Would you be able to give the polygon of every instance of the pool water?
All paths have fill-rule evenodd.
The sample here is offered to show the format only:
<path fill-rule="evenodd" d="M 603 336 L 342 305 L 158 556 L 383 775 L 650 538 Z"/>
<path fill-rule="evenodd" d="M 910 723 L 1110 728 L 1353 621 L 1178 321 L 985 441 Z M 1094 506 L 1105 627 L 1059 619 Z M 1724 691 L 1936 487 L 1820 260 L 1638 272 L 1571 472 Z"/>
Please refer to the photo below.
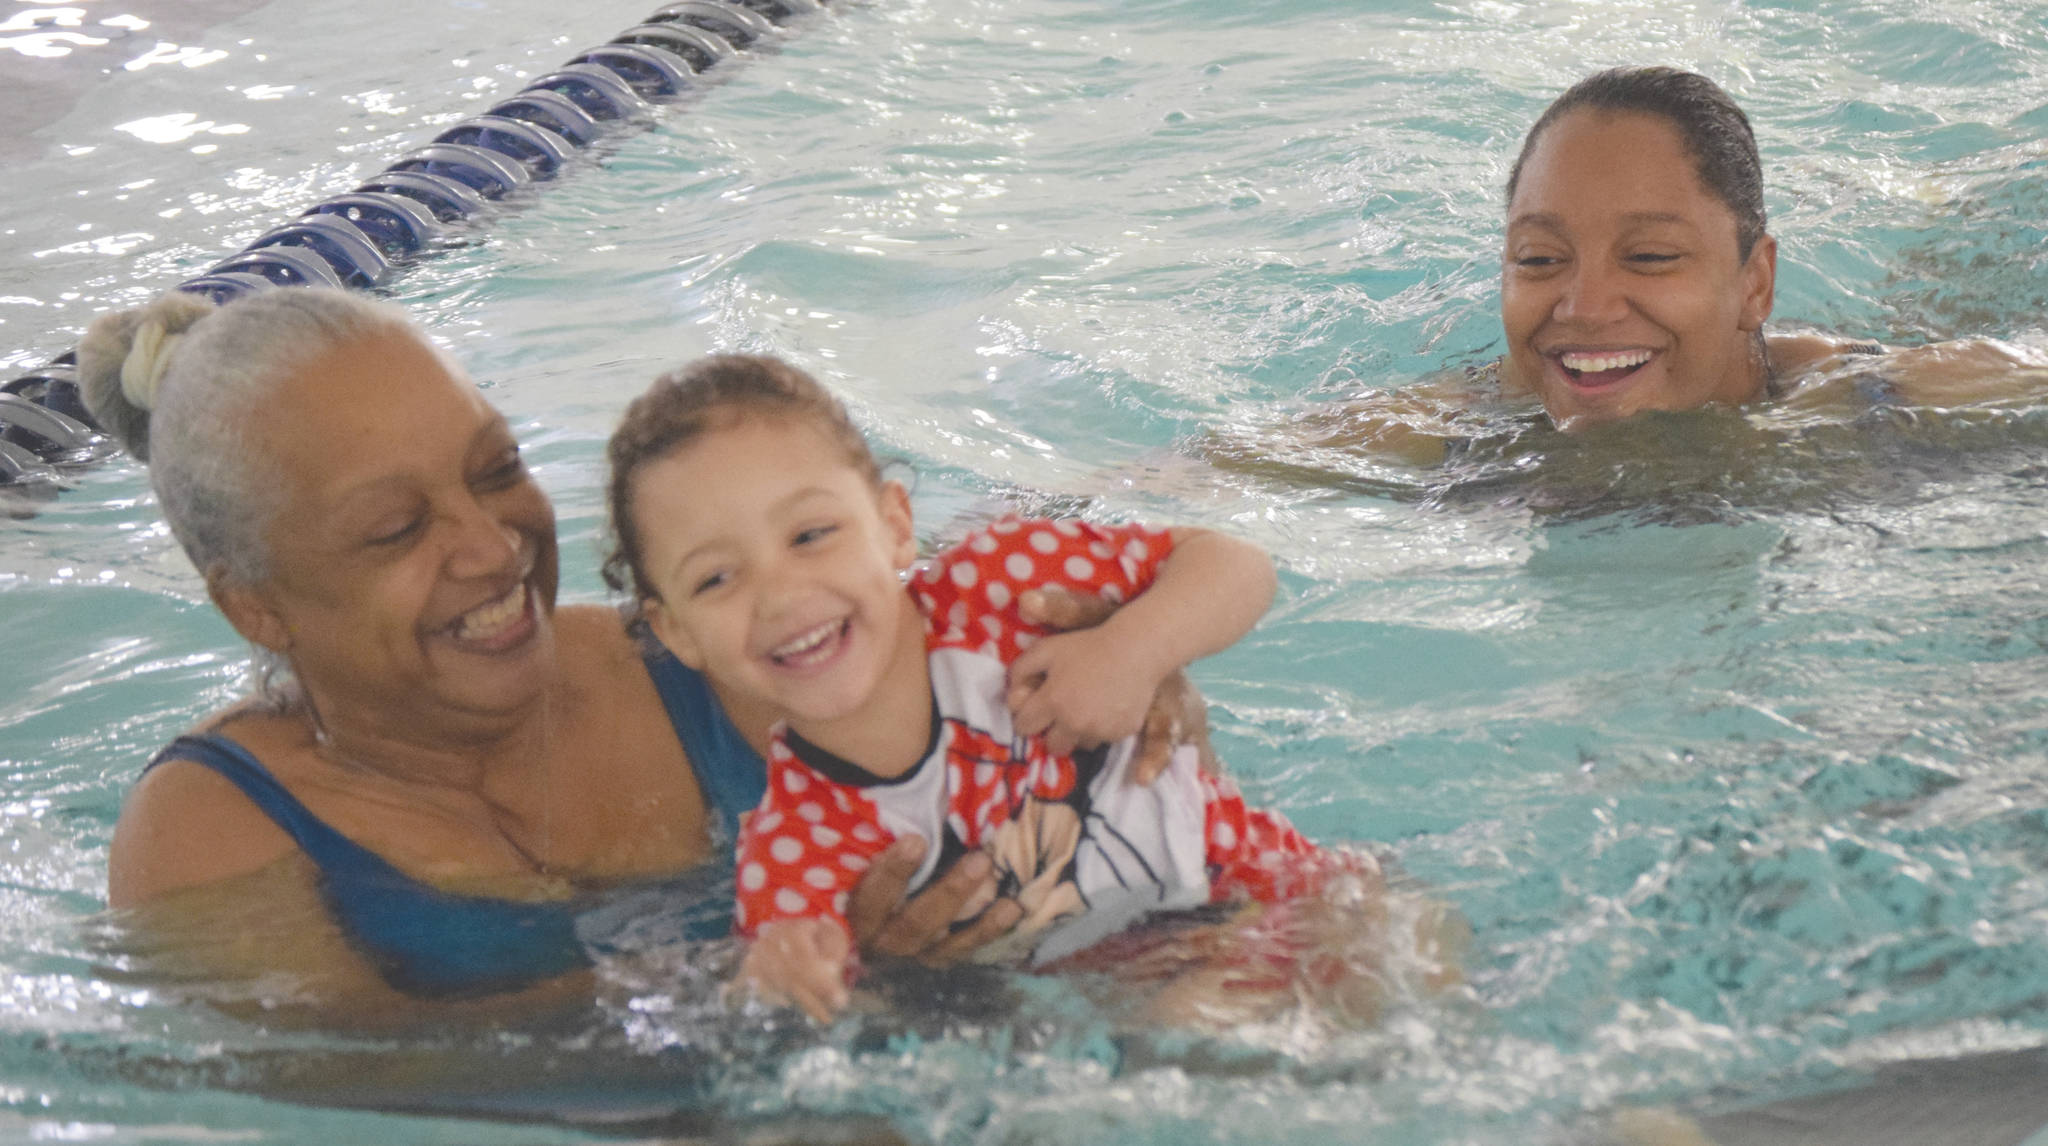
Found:
<path fill-rule="evenodd" d="M 1495 355 L 1499 190 L 1521 133 L 1551 95 L 1613 63 L 1676 62 L 1728 84 L 1756 120 L 1781 252 L 1777 320 L 1904 343 L 1983 334 L 2043 346 L 2048 305 L 2048 3 L 1397 2 L 883 0 L 840 8 L 390 286 L 512 417 L 561 515 L 567 596 L 596 600 L 602 441 L 621 406 L 659 370 L 710 349 L 777 352 L 836 386 L 885 448 L 913 465 L 924 533 L 1000 498 L 1219 527 L 1268 545 L 1283 567 L 1281 597 L 1255 635 L 1198 668 L 1221 753 L 1250 793 L 1323 841 L 1376 841 L 1472 922 L 1466 995 L 1399 1007 L 1377 1031 L 1337 1034 L 1302 1013 L 1214 1040 L 1131 1042 L 1059 984 L 1023 983 L 1016 1011 L 858 1023 L 824 1036 L 717 1017 L 714 950 L 621 972 L 598 1010 L 560 1026 L 406 1040 L 289 1034 L 177 1004 L 95 957 L 108 836 L 123 792 L 150 751 L 239 690 L 244 655 L 155 517 L 142 470 L 117 460 L 0 525 L 0 1137 L 123 1142 L 551 1142 L 688 1130 L 711 1118 L 879 1116 L 919 1141 L 1437 1144 L 1583 1140 L 1601 1111 L 1639 1104 L 1718 1108 L 1821 1088 L 1902 1058 L 2048 1046 L 2048 411 L 1882 413 L 1826 425 L 1775 413 L 1672 416 L 1580 440 L 1503 419 L 1500 446 L 1436 473 L 1310 450 L 1286 479 L 1210 468 L 1198 442 L 1273 435 L 1310 408 Z M 98 310 L 138 302 L 644 12 L 641 5 L 432 0 L 367 6 L 233 5 L 160 46 L 148 29 L 54 62 L 0 40 L 0 80 L 112 68 L 39 123 L 15 124 L 1 225 L 0 362 L 27 366 L 58 352 Z M 498 1106 L 499 1119 L 357 1111 L 315 1084 L 346 1076 L 389 1108 Z"/>

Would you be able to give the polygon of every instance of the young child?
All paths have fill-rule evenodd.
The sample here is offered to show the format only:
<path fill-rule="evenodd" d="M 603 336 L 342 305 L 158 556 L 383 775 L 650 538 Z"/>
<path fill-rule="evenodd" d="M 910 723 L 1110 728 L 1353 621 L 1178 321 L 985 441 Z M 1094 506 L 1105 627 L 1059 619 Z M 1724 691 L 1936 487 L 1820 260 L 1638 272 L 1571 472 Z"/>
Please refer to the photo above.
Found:
<path fill-rule="evenodd" d="M 1042 963 L 1082 949 L 1148 912 L 1242 895 L 1272 901 L 1319 883 L 1320 854 L 1278 814 L 1249 809 L 1229 781 L 1204 774 L 1185 747 L 1151 785 L 1126 782 L 1137 731 L 1156 688 L 1168 673 L 1241 637 L 1263 612 L 1275 589 L 1271 561 L 1255 547 L 1211 532 L 1006 518 L 911 571 L 916 549 L 907 491 L 881 470 L 842 406 L 809 376 L 772 358 L 708 357 L 658 381 L 630 406 L 610 445 L 610 500 L 619 553 L 652 630 L 679 658 L 722 688 L 783 711 L 768 757 L 768 793 L 738 840 L 738 927 L 752 942 L 741 971 L 761 989 L 825 1019 L 843 1005 L 852 945 L 846 922 L 847 895 L 874 857 L 900 835 L 916 833 L 929 843 L 917 887 L 970 848 L 990 851 L 1001 890 L 1026 910 L 1003 953 Z M 1124 605 L 1095 629 L 1047 636 L 1021 621 L 1018 597 L 1046 585 L 1097 594 Z"/>

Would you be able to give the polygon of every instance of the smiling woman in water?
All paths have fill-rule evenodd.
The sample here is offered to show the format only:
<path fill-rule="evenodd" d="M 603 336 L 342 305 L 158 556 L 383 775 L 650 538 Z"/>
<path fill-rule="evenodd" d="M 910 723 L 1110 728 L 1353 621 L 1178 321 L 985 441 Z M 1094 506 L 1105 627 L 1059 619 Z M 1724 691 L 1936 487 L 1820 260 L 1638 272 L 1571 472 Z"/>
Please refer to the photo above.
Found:
<path fill-rule="evenodd" d="M 1612 69 L 1584 79 L 1555 100 L 1529 130 L 1509 178 L 1500 303 L 1507 353 L 1485 366 L 1313 411 L 1291 427 L 1304 445 L 1355 449 L 1417 464 L 1441 463 L 1450 445 L 1470 435 L 1472 421 L 1506 413 L 1534 398 L 1556 427 L 1570 432 L 1648 412 L 1779 403 L 1846 418 L 1876 406 L 1988 405 L 2048 392 L 2048 356 L 1991 340 L 1945 342 L 1905 349 L 1821 333 L 1767 333 L 1777 274 L 1777 243 L 1766 229 L 1760 161 L 1748 119 L 1728 94 L 1706 77 L 1670 67 Z M 1261 450 L 1250 444 L 1212 447 L 1221 460 L 1259 468 Z"/>
<path fill-rule="evenodd" d="M 1750 123 L 1728 94 L 1703 76 L 1668 68 L 1631 68 L 1599 73 L 1575 85 L 1550 106 L 1528 133 L 1507 185 L 1508 215 L 1502 266 L 1501 314 L 1509 349 L 1497 368 L 1503 392 L 1535 395 L 1560 429 L 1616 420 L 1647 410 L 1678 410 L 1766 401 L 1796 401 L 1811 405 L 1930 404 L 1982 401 L 2038 390 L 2043 360 L 1988 341 L 1942 343 L 1906 350 L 1826 335 L 1765 333 L 1774 300 L 1778 245 L 1766 230 L 1760 165 Z M 1840 385 L 1843 366 L 1858 366 L 1850 385 Z"/>

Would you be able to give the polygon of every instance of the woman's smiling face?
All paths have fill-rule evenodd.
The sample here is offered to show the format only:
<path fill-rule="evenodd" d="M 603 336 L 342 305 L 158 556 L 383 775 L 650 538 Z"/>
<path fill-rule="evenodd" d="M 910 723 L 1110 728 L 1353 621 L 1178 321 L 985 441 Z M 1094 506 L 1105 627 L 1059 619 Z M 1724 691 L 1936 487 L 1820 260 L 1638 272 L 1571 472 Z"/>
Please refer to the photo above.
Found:
<path fill-rule="evenodd" d="M 1738 404 L 1760 395 L 1766 379 L 1759 334 L 1772 306 L 1776 245 L 1766 235 L 1742 258 L 1735 213 L 1700 182 L 1695 161 L 1674 125 L 1653 114 L 1580 109 L 1548 126 L 1530 152 L 1509 207 L 1502 277 L 1502 321 L 1508 345 L 1502 380 L 1511 389 L 1533 392 L 1562 429 L 1624 418 L 1642 411 L 1688 409 L 1715 402 Z"/>
<path fill-rule="evenodd" d="M 270 455 L 280 475 L 281 504 L 270 531 L 272 574 L 262 585 L 230 592 L 221 604 L 251 638 L 285 653 L 317 702 L 350 703 L 420 727 L 461 715 L 503 715 L 528 706 L 550 678 L 554 663 L 550 617 L 557 583 L 553 509 L 527 473 L 505 419 L 417 333 L 394 329 L 351 341 L 304 364 L 279 390 L 271 413 L 251 427 L 250 446 Z"/>

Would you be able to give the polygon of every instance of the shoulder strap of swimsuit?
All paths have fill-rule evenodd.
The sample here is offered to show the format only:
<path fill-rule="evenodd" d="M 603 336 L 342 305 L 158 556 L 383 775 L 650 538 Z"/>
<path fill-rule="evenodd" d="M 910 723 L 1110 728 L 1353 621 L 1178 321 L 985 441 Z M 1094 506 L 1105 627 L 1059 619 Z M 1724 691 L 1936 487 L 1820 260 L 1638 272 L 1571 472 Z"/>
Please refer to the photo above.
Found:
<path fill-rule="evenodd" d="M 177 738 L 151 761 L 149 768 L 176 759 L 190 760 L 225 777 L 293 838 L 319 869 L 322 894 L 346 934 L 395 989 L 422 997 L 460 997 L 512 989 L 588 966 L 588 956 L 577 934 L 575 905 L 556 901 L 523 902 L 445 892 L 410 877 L 381 857 L 337 831 L 305 807 L 244 746 L 218 733 Z"/>
<path fill-rule="evenodd" d="M 393 871 L 385 860 L 354 842 L 314 815 L 245 747 L 221 733 L 179 736 L 150 761 L 144 772 L 170 760 L 187 760 L 202 765 L 228 780 L 296 842 L 323 872 L 368 868 L 378 872 Z"/>
<path fill-rule="evenodd" d="M 646 665 L 706 798 L 717 813 L 728 843 L 738 838 L 740 816 L 758 807 L 766 790 L 766 765 L 732 722 L 703 676 L 679 661 L 671 652 L 650 641 L 655 647 L 645 654 Z"/>

